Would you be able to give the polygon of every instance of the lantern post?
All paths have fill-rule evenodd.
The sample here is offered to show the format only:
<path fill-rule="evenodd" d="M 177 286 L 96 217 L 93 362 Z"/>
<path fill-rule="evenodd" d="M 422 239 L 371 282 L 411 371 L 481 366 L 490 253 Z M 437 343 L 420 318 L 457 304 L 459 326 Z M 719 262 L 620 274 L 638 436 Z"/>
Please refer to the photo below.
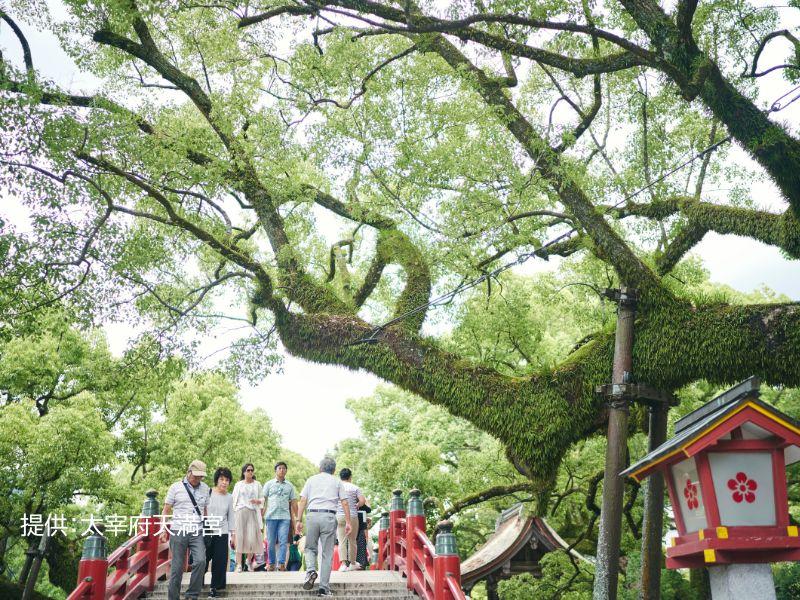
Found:
<path fill-rule="evenodd" d="M 629 407 L 627 398 L 611 395 L 609 400 L 607 442 L 602 502 L 596 559 L 596 567 L 593 594 L 594 600 L 614 600 L 617 596 L 616 592 L 618 579 L 624 485 L 624 479 L 618 475 L 624 469 L 627 452 L 627 438 Z M 607 290 L 607 295 L 619 302 L 612 377 L 612 385 L 627 383 L 632 369 L 633 326 L 635 316 L 636 296 L 634 291 L 623 287 L 619 290 Z"/>

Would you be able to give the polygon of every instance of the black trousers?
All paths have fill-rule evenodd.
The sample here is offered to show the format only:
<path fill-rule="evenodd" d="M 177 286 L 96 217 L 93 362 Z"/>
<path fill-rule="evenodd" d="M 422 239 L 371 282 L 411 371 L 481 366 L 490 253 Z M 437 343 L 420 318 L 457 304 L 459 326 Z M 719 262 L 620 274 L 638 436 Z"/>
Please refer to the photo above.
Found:
<path fill-rule="evenodd" d="M 219 590 L 224 589 L 226 585 L 226 575 L 228 568 L 229 561 L 228 546 L 228 534 L 223 535 L 214 535 L 206 537 L 210 542 L 207 547 L 209 549 L 207 559 L 211 567 L 211 582 L 210 587 Z"/>

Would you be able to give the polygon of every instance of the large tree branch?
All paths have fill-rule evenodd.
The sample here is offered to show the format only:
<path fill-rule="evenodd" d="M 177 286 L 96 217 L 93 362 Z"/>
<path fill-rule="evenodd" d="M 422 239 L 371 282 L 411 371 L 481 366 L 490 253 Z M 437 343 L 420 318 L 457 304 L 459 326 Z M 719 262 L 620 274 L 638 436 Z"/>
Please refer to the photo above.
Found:
<path fill-rule="evenodd" d="M 475 42 L 509 55 L 524 57 L 581 76 L 590 74 L 612 72 L 648 63 L 652 54 L 621 36 L 586 25 L 530 19 L 513 14 L 497 15 L 477 15 L 463 20 L 449 21 L 403 10 L 368 0 L 332 0 L 309 5 L 317 8 L 336 7 L 347 9 L 346 16 L 364 21 L 389 33 L 411 34 L 416 33 L 444 33 Z M 576 32 L 594 35 L 622 47 L 625 51 L 596 58 L 575 58 L 517 42 L 506 37 L 469 26 L 477 22 L 522 25 L 534 28 Z M 371 14 L 384 20 L 377 22 L 364 18 L 361 14 Z M 249 25 L 242 20 L 239 27 Z"/>
<path fill-rule="evenodd" d="M 666 274 L 709 230 L 723 235 L 728 234 L 743 236 L 780 248 L 793 258 L 800 258 L 800 221 L 790 209 L 781 214 L 730 206 L 723 206 L 697 200 L 691 197 L 672 197 L 647 204 L 638 204 L 630 203 L 623 207 L 611 211 L 620 218 L 636 216 L 659 220 L 678 214 L 686 218 L 686 222 L 673 242 L 659 259 L 659 271 Z"/>
<path fill-rule="evenodd" d="M 476 67 L 454 46 L 440 35 L 435 35 L 426 43 L 429 50 L 438 54 L 457 72 L 466 78 L 483 100 L 496 111 L 501 121 L 535 162 L 537 169 L 544 179 L 549 182 L 563 203 L 580 223 L 598 250 L 615 268 L 625 283 L 639 289 L 645 302 L 659 298 L 664 299 L 670 296 L 654 273 L 642 262 L 595 208 L 580 186 L 568 174 L 568 170 L 557 152 L 548 145 L 498 85 L 487 77 L 484 72 Z"/>
<path fill-rule="evenodd" d="M 230 137 L 218 123 L 216 118 L 212 118 L 212 104 L 210 99 L 196 80 L 183 72 L 167 60 L 155 44 L 149 30 L 141 17 L 137 15 L 134 18 L 134 27 L 140 38 L 141 44 L 109 30 L 98 30 L 92 35 L 95 42 L 117 48 L 131 56 L 138 58 L 153 68 L 163 77 L 185 93 L 203 115 L 220 138 L 226 147 L 230 147 Z"/>
<path fill-rule="evenodd" d="M 471 364 L 462 357 L 443 351 L 435 342 L 391 326 L 373 338 L 376 343 L 352 345 L 346 341 L 366 339 L 375 328 L 354 316 L 302 315 L 284 310 L 276 311 L 276 324 L 283 343 L 291 353 L 313 361 L 367 370 L 446 409 L 499 438 L 534 478 L 546 480 L 552 477 L 563 453 L 571 444 L 596 430 L 603 421 L 603 405 L 594 394 L 594 386 L 607 381 L 611 368 L 614 342 L 612 332 L 600 332 L 555 368 L 525 378 L 505 376 L 493 370 Z M 766 381 L 791 386 L 800 384 L 800 304 L 693 307 L 675 302 L 638 319 L 633 351 L 634 377 L 663 389 L 675 389 L 702 378 L 718 385 L 736 381 L 746 374 L 755 374 Z"/>
<path fill-rule="evenodd" d="M 726 125 L 730 133 L 767 171 L 791 205 L 796 215 L 800 218 L 800 140 L 790 134 L 785 128 L 769 119 L 769 113 L 762 111 L 749 99 L 737 90 L 710 58 L 701 51 L 692 37 L 685 38 L 678 26 L 669 18 L 655 0 L 620 0 L 624 7 L 637 24 L 649 37 L 662 59 L 657 66 L 673 79 L 686 97 L 690 99 L 699 96 L 717 119 Z"/>

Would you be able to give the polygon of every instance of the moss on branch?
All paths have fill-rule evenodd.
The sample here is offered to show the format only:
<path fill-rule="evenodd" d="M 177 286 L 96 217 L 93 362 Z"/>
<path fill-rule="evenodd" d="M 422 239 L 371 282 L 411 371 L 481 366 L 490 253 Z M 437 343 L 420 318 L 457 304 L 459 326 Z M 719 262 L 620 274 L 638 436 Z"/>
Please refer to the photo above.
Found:
<path fill-rule="evenodd" d="M 403 315 L 414 309 L 426 304 L 429 300 L 431 289 L 431 280 L 430 271 L 426 261 L 418 249 L 405 234 L 396 229 L 384 229 L 379 231 L 377 251 L 379 259 L 384 264 L 398 264 L 404 269 L 406 277 L 405 285 L 396 303 L 393 318 Z M 427 313 L 425 310 L 419 310 L 401 321 L 399 325 L 406 330 L 414 332 L 419 331 Z"/>
<path fill-rule="evenodd" d="M 561 458 L 571 444 L 603 426 L 602 402 L 594 395 L 595 386 L 609 381 L 613 352 L 613 332 L 600 332 L 555 369 L 524 378 L 505 376 L 442 350 L 432 341 L 395 327 L 383 331 L 376 344 L 347 344 L 367 336 L 372 326 L 354 317 L 331 315 L 302 315 L 283 311 L 276 315 L 276 323 L 284 345 L 292 353 L 313 361 L 367 370 L 446 409 L 498 438 L 535 479 L 546 484 L 554 475 Z M 718 305 L 699 307 L 672 303 L 657 311 L 651 311 L 637 319 L 634 349 L 634 376 L 639 380 L 664 389 L 675 389 L 699 379 L 721 384 L 734 382 L 754 373 L 768 382 L 800 386 L 800 304 L 736 306 Z"/>
<path fill-rule="evenodd" d="M 618 217 L 638 216 L 661 220 L 678 213 L 687 219 L 673 242 L 659 259 L 659 269 L 662 274 L 669 271 L 687 251 L 703 238 L 706 232 L 711 231 L 721 234 L 731 234 L 751 238 L 780 248 L 793 258 L 800 258 L 800 221 L 792 210 L 779 214 L 738 207 L 718 205 L 699 201 L 690 197 L 674 197 L 647 204 L 630 204 L 616 211 Z"/>

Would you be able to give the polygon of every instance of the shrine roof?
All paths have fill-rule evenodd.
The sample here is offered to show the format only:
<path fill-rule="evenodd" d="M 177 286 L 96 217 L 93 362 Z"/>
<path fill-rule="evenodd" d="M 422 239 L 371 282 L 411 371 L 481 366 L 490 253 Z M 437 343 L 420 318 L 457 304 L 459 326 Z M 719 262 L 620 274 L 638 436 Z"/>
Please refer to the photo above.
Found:
<path fill-rule="evenodd" d="M 693 454 L 686 449 L 693 443 L 714 430 L 727 420 L 748 407 L 763 415 L 773 422 L 800 434 L 800 423 L 792 418 L 759 399 L 759 380 L 752 377 L 721 394 L 701 407 L 678 420 L 675 425 L 676 435 L 632 465 L 622 472 L 620 476 L 631 476 L 638 480 L 655 466 L 671 459 L 685 459 Z"/>

